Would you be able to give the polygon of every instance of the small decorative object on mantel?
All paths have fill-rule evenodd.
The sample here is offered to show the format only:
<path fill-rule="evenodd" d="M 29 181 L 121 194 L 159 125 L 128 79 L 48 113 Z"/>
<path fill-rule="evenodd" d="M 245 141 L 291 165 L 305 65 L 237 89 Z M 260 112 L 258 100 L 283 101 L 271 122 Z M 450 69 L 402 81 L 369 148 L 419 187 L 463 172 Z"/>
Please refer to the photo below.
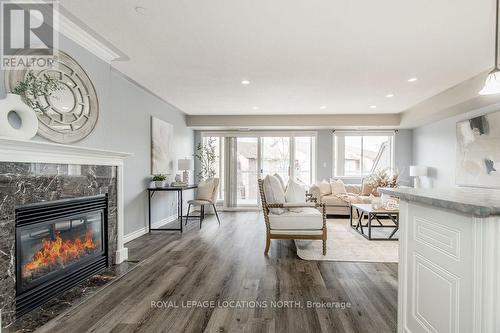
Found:
<path fill-rule="evenodd" d="M 6 72 L 6 82 L 8 90 L 21 94 L 27 104 L 31 106 L 37 115 L 39 123 L 38 134 L 52 141 L 60 143 L 71 143 L 79 141 L 88 136 L 94 129 L 98 119 L 99 107 L 96 91 L 89 77 L 84 70 L 72 57 L 61 51 L 56 51 L 53 68 L 40 70 L 30 69 L 11 70 Z M 26 49 L 22 54 L 32 52 Z"/>
<path fill-rule="evenodd" d="M 209 138 L 203 143 L 199 143 L 197 146 L 195 157 L 199 160 L 200 164 L 200 170 L 197 175 L 199 180 L 202 181 L 206 179 L 212 178 L 216 176 L 216 171 L 215 164 L 217 157 L 216 152 L 216 148 L 215 139 Z"/>
<path fill-rule="evenodd" d="M 26 104 L 22 101 L 21 96 L 14 94 L 7 94 L 5 99 L 0 100 L 0 136 L 3 136 L 15 139 L 23 139 L 28 140 L 34 137 L 38 130 L 38 120 L 34 111 Z M 17 126 L 9 121 L 9 113 L 14 113 L 19 119 L 19 124 Z"/>
<path fill-rule="evenodd" d="M 157 188 L 163 188 L 166 186 L 167 182 L 167 175 L 157 174 L 152 176 L 152 181 L 154 181 L 156 189 Z"/>

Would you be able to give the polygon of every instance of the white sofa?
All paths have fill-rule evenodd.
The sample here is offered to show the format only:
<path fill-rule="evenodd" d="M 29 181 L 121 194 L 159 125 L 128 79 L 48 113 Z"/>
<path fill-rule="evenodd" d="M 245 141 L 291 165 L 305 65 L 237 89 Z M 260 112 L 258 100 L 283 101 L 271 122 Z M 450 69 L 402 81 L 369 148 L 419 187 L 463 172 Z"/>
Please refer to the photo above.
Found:
<path fill-rule="evenodd" d="M 310 195 L 319 203 L 324 204 L 326 208 L 326 215 L 350 215 L 350 203 L 371 203 L 373 196 L 378 195 L 376 191 L 372 191 L 369 195 L 361 195 L 362 186 L 355 184 L 345 184 L 346 194 L 333 194 L 331 189 L 328 191 L 322 188 L 321 184 L 318 183 L 311 186 L 309 190 Z"/>

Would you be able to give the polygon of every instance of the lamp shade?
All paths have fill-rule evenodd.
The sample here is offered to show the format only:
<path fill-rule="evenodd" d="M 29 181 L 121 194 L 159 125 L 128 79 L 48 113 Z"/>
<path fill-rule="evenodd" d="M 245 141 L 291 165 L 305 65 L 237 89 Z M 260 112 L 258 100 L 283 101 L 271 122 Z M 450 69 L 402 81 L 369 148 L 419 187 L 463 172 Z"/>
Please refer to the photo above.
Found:
<path fill-rule="evenodd" d="M 428 168 L 424 166 L 410 166 L 409 168 L 409 172 L 410 176 L 414 177 L 423 176 L 427 176 L 428 172 Z"/>
<path fill-rule="evenodd" d="M 483 88 L 479 93 L 481 95 L 486 95 L 499 94 L 500 92 L 500 70 L 496 69 L 491 72 L 488 75 L 486 79 L 485 84 Z"/>
<path fill-rule="evenodd" d="M 193 160 L 191 159 L 179 159 L 178 162 L 178 170 L 192 170 L 193 168 Z"/>

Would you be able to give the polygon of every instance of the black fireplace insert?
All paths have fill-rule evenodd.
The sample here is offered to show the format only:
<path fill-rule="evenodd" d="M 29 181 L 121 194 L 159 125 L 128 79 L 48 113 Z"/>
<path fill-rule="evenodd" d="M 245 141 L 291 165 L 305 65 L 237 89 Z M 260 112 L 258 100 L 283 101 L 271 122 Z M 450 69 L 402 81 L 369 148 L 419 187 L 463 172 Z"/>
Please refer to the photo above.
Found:
<path fill-rule="evenodd" d="M 94 196 L 45 202 L 16 207 L 16 312 L 18 316 L 38 307 L 53 297 L 76 285 L 85 279 L 105 269 L 108 261 L 107 244 L 107 216 L 108 202 L 107 195 Z"/>

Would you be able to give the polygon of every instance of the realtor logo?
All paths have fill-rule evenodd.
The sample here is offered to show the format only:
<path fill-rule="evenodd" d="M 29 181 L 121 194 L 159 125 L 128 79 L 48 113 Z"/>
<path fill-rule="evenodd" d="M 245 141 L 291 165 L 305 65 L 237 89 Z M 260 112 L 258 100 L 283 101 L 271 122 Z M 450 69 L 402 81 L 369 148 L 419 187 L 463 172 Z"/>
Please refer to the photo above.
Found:
<path fill-rule="evenodd" d="M 54 28 L 56 25 L 56 2 L 26 1 L 1 1 L 1 69 L 21 69 L 26 68 L 39 69 L 50 68 L 54 62 L 54 53 L 57 48 L 57 33 Z"/>

